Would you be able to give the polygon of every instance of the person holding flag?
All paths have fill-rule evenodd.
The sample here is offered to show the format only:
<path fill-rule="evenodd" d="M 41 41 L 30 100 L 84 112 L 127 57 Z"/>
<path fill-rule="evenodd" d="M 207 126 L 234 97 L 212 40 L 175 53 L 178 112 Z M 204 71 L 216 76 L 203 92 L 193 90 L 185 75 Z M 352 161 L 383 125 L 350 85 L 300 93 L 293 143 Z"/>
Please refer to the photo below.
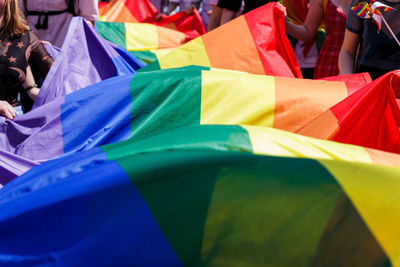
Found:
<path fill-rule="evenodd" d="M 20 0 L 19 6 L 23 11 L 31 30 L 35 32 L 43 41 L 47 41 L 56 46 L 61 48 L 68 31 L 69 26 L 73 16 L 80 16 L 84 18 L 94 26 L 94 21 L 98 20 L 99 16 L 98 5 L 98 0 Z"/>
<path fill-rule="evenodd" d="M 30 109 L 40 90 L 37 80 L 45 78 L 53 62 L 53 60 L 44 47 L 40 39 L 29 28 L 23 15 L 18 6 L 18 0 L 0 0 L 0 22 L 1 26 L 0 31 L 0 116 L 4 116 L 8 119 L 13 119 L 19 113 L 26 112 Z"/>
<path fill-rule="evenodd" d="M 340 53 L 339 60 L 340 74 L 346 74 L 364 72 L 368 72 L 373 80 L 388 72 L 400 68 L 400 45 L 399 41 L 400 33 L 400 0 L 390 0 L 370 1 L 354 0 L 348 14 L 344 41 Z"/>
<path fill-rule="evenodd" d="M 306 42 L 314 38 L 319 27 L 323 21 L 325 22 L 326 30 L 325 40 L 318 56 L 314 72 L 314 79 L 324 78 L 325 77 L 334 76 L 339 74 L 338 59 L 340 50 L 344 36 L 346 18 L 345 14 L 350 6 L 351 0 L 310 0 L 308 12 L 303 25 L 297 25 L 286 20 L 286 31 L 293 37 L 299 40 Z"/>

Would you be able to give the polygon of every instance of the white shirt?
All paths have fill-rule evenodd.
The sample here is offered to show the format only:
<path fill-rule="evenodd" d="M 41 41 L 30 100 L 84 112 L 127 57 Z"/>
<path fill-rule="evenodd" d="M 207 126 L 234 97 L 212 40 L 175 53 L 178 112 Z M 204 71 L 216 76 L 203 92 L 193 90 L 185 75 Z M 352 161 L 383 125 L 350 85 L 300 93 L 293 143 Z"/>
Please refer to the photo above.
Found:
<path fill-rule="evenodd" d="M 41 29 L 40 30 L 36 29 L 35 24 L 37 24 L 39 16 L 33 15 L 29 15 L 27 19 L 31 30 L 37 34 L 41 40 L 48 41 L 57 47 L 61 48 L 69 27 L 70 22 L 73 16 L 70 12 L 65 12 L 58 15 L 52 15 L 48 16 L 48 29 L 45 30 Z M 59 11 L 67 9 L 67 0 L 27 0 L 27 10 L 32 11 L 48 12 L 51 11 Z M 75 10 L 76 14 L 88 20 L 93 21 L 98 20 L 98 0 L 75 0 Z M 23 0 L 19 0 L 20 9 L 24 11 L 24 5 Z M 41 20 L 43 22 L 43 16 Z"/>
<path fill-rule="evenodd" d="M 303 52 L 305 44 L 303 41 L 299 40 L 297 42 L 294 50 L 300 67 L 303 68 L 315 68 L 316 63 L 318 56 L 318 51 L 315 42 L 314 43 L 310 48 L 307 54 L 307 56 L 304 56 Z"/>

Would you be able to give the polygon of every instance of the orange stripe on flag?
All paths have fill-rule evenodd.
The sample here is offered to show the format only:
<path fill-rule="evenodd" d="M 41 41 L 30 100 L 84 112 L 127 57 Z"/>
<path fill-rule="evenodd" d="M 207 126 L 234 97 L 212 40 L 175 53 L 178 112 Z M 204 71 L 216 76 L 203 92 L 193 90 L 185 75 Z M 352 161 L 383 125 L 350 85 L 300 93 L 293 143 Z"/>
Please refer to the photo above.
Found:
<path fill-rule="evenodd" d="M 343 82 L 332 82 L 301 79 L 293 79 L 281 77 L 276 77 L 276 97 L 275 114 L 274 127 L 292 132 L 296 132 L 306 124 L 337 103 L 347 97 L 347 88 Z"/>
<path fill-rule="evenodd" d="M 157 28 L 158 38 L 158 48 L 168 48 L 175 47 L 181 45 L 186 42 L 185 41 L 186 37 L 184 33 L 166 28 L 162 27 L 155 27 Z"/>
<path fill-rule="evenodd" d="M 124 1 L 114 1 L 103 7 L 100 11 L 100 16 L 102 21 L 115 22 L 138 22 L 138 21 L 132 14 L 126 6 L 125 7 Z"/>
<path fill-rule="evenodd" d="M 305 126 L 299 129 L 296 133 L 303 135 L 316 138 L 328 140 L 332 140 L 337 133 L 340 129 L 339 124 L 338 126 L 338 121 L 334 114 L 328 109 L 328 110 L 324 112 L 313 120 L 305 125 Z"/>
<path fill-rule="evenodd" d="M 373 149 L 365 148 L 366 151 L 369 155 L 374 163 L 384 165 L 400 166 L 400 158 L 398 154 L 391 153 Z"/>
<path fill-rule="evenodd" d="M 255 74 L 264 74 L 264 69 L 262 64 L 256 47 L 254 41 L 247 24 L 243 16 L 241 16 L 227 24 L 214 30 L 201 37 L 209 58 L 212 67 L 217 68 L 243 71 Z M 242 57 L 238 57 L 238 55 L 243 55 Z M 234 41 L 236 37 L 238 41 Z"/>

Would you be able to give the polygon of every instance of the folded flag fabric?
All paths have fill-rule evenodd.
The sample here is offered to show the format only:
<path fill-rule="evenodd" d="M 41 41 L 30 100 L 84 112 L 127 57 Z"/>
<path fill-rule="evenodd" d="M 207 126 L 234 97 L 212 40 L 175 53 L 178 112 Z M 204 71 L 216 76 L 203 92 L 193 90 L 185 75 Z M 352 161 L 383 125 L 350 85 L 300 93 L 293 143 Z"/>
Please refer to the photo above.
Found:
<path fill-rule="evenodd" d="M 65 96 L 56 98 L 52 101 L 33 110 L 23 115 L 10 120 L 0 117 L 0 138 L 1 148 L 7 151 L 32 160 L 45 160 L 63 154 L 71 153 L 88 148 L 126 139 L 130 134 L 131 99 L 130 84 L 133 75 L 127 75 L 109 79 L 103 82 L 87 87 Z"/>
<path fill-rule="evenodd" d="M 103 1 L 98 3 L 98 8 L 100 9 L 109 3 L 105 1 Z"/>
<path fill-rule="evenodd" d="M 302 77 L 298 63 L 292 48 L 285 34 L 284 17 L 284 7 L 277 3 L 270 3 L 243 15 L 202 36 L 197 38 L 178 48 L 164 56 L 158 57 L 158 60 L 141 69 L 141 71 L 146 71 L 195 65 L 248 72 L 249 73 L 291 77 Z M 234 41 L 233 36 L 240 36 L 239 41 Z"/>
<path fill-rule="evenodd" d="M 338 103 L 319 115 L 313 120 L 296 132 L 306 135 L 345 143 L 349 143 L 374 148 L 391 152 L 400 153 L 400 134 L 399 130 L 400 122 L 399 96 L 398 89 L 400 85 L 400 73 L 398 70 L 388 73 L 357 91 L 342 101 Z"/>
<path fill-rule="evenodd" d="M 186 34 L 186 42 L 206 33 L 201 17 L 197 10 L 195 9 L 190 14 L 184 11 L 179 12 L 173 15 L 167 16 L 162 14 L 154 21 L 151 17 L 143 22 L 156 24 L 156 25 L 165 27 L 177 30 Z"/>
<path fill-rule="evenodd" d="M 288 17 L 293 23 L 298 24 L 304 24 L 305 19 L 307 15 L 308 9 L 308 1 L 306 0 L 280 0 L 279 2 L 286 7 L 287 15 Z"/>
<path fill-rule="evenodd" d="M 116 0 L 108 2 L 108 4 L 101 7 L 99 9 L 100 20 L 104 21 L 117 22 L 141 22 L 149 18 L 155 17 L 158 13 L 157 9 L 150 1 L 146 0 Z"/>
<path fill-rule="evenodd" d="M 185 35 L 178 31 L 145 23 L 130 23 L 104 22 L 98 21 L 96 24 L 96 29 L 101 36 L 106 39 L 124 48 L 129 51 L 143 51 L 155 49 L 170 48 L 175 48 L 185 43 Z"/>
<path fill-rule="evenodd" d="M 203 125 L 182 128 L 140 140 L 132 140 L 93 149 L 44 163 L 5 186 L 0 192 L 0 264 L 5 265 L 136 265 L 147 266 L 152 265 L 175 266 L 214 265 L 289 266 L 332 265 L 371 266 L 388 266 L 399 261 L 399 243 L 400 233 L 398 229 L 400 204 L 400 168 L 374 164 L 362 148 L 353 146 L 317 140 L 262 127 L 218 126 Z M 375 151 L 385 157 L 399 161 L 399 155 Z M 252 134 L 255 130 L 261 139 L 253 143 Z M 289 147 L 287 141 L 300 146 Z"/>
<path fill-rule="evenodd" d="M 145 23 L 130 23 L 108 22 L 97 21 L 96 24 L 96 29 L 102 37 L 125 49 L 136 58 L 140 60 L 144 65 L 157 60 L 157 55 L 160 56 L 185 43 L 186 41 L 186 36 L 181 32 L 163 27 Z"/>
<path fill-rule="evenodd" d="M 191 40 L 205 33 L 205 30 L 199 14 L 195 9 L 193 13 L 189 14 L 183 11 L 171 16 L 166 16 L 158 13 L 158 11 L 150 1 L 146 0 L 114 0 L 99 9 L 100 19 L 101 21 L 116 22 L 142 22 L 149 23 L 174 29 L 184 33 L 187 40 Z"/>
<path fill-rule="evenodd" d="M 0 188 L 2 188 L 4 184 L 21 175 L 29 170 L 35 166 L 39 165 L 42 162 L 38 161 L 34 161 L 7 151 L 0 149 Z"/>
<path fill-rule="evenodd" d="M 106 144 L 124 140 L 129 137 L 140 138 L 170 129 L 187 125 L 212 124 L 243 124 L 273 127 L 294 132 L 337 103 L 347 97 L 350 89 L 342 82 L 308 80 L 241 73 L 229 71 L 207 71 L 197 67 L 189 67 L 159 71 L 138 73 L 132 75 L 118 76 L 79 90 L 64 97 L 60 97 L 21 116 L 17 116 L 12 122 L 0 116 L 0 147 L 7 152 L 15 154 L 33 161 L 43 161 L 64 154 L 69 154 Z M 0 164 L 0 177 L 7 165 Z M 4 161 L 0 153 L 0 162 Z M 9 168 L 3 172 L 10 173 Z"/>
<path fill-rule="evenodd" d="M 367 84 L 368 84 L 373 81 L 372 80 L 371 76 L 366 72 L 362 73 L 343 75 L 333 76 L 321 78 L 318 80 L 333 81 L 338 81 L 343 82 L 345 83 L 348 90 L 348 95 L 350 95 L 354 92 L 363 87 Z"/>
<path fill-rule="evenodd" d="M 135 73 L 135 71 L 145 65 L 126 52 L 116 50 L 114 46 L 104 40 L 80 17 L 74 17 L 71 22 L 63 47 L 56 57 L 52 67 L 49 72 L 41 87 L 40 93 L 35 101 L 33 108 L 36 108 L 56 98 L 111 77 Z"/>

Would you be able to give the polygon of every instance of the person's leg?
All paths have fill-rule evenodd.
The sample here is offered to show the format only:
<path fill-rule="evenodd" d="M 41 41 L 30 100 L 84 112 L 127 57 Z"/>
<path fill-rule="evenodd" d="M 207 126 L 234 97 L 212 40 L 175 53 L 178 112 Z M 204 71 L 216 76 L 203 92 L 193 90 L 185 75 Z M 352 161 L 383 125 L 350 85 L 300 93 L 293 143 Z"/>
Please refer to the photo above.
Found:
<path fill-rule="evenodd" d="M 226 0 L 224 4 L 224 8 L 222 12 L 220 23 L 220 25 L 222 25 L 236 17 L 237 12 L 240 10 L 242 4 L 242 0 Z"/>
<path fill-rule="evenodd" d="M 211 16 L 210 14 L 208 28 L 207 30 L 210 31 L 220 26 L 221 17 L 222 13 L 222 8 L 216 5 L 212 5 L 211 12 Z"/>
<path fill-rule="evenodd" d="M 220 23 L 220 25 L 222 25 L 236 17 L 236 15 L 237 11 L 234 11 L 224 8 L 222 11 Z"/>
<path fill-rule="evenodd" d="M 180 2 L 179 0 L 170 0 L 168 6 L 167 10 L 167 14 L 170 15 L 178 6 Z"/>

